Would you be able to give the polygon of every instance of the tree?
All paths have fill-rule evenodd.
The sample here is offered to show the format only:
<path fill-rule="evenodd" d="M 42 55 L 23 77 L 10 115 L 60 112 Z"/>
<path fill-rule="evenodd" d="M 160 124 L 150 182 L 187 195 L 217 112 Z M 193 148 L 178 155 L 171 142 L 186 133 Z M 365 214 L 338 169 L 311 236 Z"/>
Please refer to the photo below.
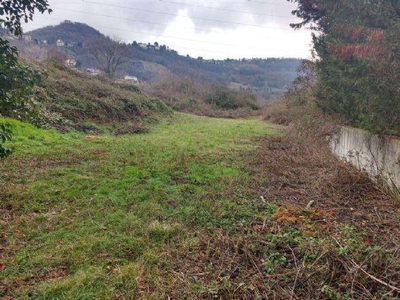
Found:
<path fill-rule="evenodd" d="M 18 52 L 16 48 L 10 45 L 10 43 L 6 40 L 0 37 L 0 114 L 6 114 L 16 111 L 15 108 L 20 108 L 26 105 L 31 94 L 33 86 L 40 76 L 40 73 L 33 71 L 28 67 L 19 63 L 18 58 Z M 33 19 L 33 16 L 36 11 L 43 13 L 46 11 L 51 12 L 49 5 L 47 0 L 0 0 L 0 27 L 4 28 L 14 35 L 18 36 L 22 34 L 22 22 L 27 22 Z M 6 124 L 0 124 L 0 159 L 11 153 L 11 149 L 4 146 L 4 143 L 11 138 L 11 134 L 10 125 Z"/>
<path fill-rule="evenodd" d="M 67 54 L 58 50 L 57 48 L 51 48 L 51 49 L 47 51 L 47 56 L 46 60 L 52 64 L 53 65 L 58 67 L 62 67 L 65 66 L 66 61 L 68 58 Z"/>
<path fill-rule="evenodd" d="M 89 41 L 86 45 L 86 47 L 90 54 L 94 56 L 100 67 L 110 78 L 115 78 L 115 75 L 118 68 L 119 67 L 126 62 L 129 57 L 129 46 L 126 44 L 112 39 L 108 37 L 98 37 Z"/>
<path fill-rule="evenodd" d="M 319 82 L 316 89 L 316 100 L 318 105 L 324 112 L 340 116 L 345 123 L 366 129 L 375 133 L 400 135 L 400 120 L 399 116 L 400 106 L 400 71 L 400 41 L 398 33 L 400 26 L 400 2 L 392 0 L 287 0 L 297 3 L 299 7 L 291 13 L 303 19 L 300 23 L 292 24 L 293 29 L 306 26 L 319 32 L 313 36 Z"/>
<path fill-rule="evenodd" d="M 49 7 L 48 0 L 1 0 L 0 15 L 0 24 L 9 31 L 17 36 L 22 35 L 22 26 L 21 21 L 23 20 L 26 24 L 29 20 L 33 20 L 33 15 L 37 9 L 40 13 L 44 13 L 47 10 L 50 14 L 52 10 Z"/>

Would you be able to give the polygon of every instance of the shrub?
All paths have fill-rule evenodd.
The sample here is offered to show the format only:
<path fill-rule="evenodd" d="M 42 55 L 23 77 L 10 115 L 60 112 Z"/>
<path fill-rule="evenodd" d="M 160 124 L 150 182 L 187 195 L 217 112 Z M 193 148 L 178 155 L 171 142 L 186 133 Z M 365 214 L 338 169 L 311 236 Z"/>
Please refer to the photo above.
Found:
<path fill-rule="evenodd" d="M 184 80 L 170 76 L 160 81 L 146 87 L 147 92 L 162 99 L 166 104 L 174 109 L 179 111 L 214 117 L 242 117 L 252 115 L 260 108 L 256 98 L 252 93 L 243 89 L 235 90 L 222 85 L 214 85 L 188 80 Z"/>

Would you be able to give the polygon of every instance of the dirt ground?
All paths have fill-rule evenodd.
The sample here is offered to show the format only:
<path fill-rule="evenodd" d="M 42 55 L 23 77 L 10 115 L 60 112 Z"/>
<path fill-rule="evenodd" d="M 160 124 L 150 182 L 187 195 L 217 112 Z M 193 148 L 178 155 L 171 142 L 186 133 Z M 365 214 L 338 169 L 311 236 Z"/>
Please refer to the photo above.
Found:
<path fill-rule="evenodd" d="M 353 167 L 339 160 L 331 154 L 326 144 L 321 141 L 290 135 L 286 137 L 261 140 L 262 146 L 258 154 L 258 160 L 253 162 L 254 168 L 260 175 L 268 178 L 268 183 L 264 191 L 265 197 L 282 199 L 295 206 L 306 207 L 309 202 L 314 201 L 312 206 L 331 214 L 336 222 L 353 225 L 357 228 L 381 239 L 385 236 L 389 239 L 400 236 L 399 209 L 399 202 L 387 191 L 372 182 L 365 173 L 357 170 Z"/>
<path fill-rule="evenodd" d="M 400 200 L 390 192 L 371 181 L 367 174 L 357 170 L 352 166 L 341 161 L 332 155 L 325 140 L 321 138 L 313 138 L 290 133 L 286 136 L 273 139 L 263 139 L 258 156 L 253 162 L 253 170 L 260 176 L 268 178 L 268 182 L 262 192 L 266 199 L 278 198 L 284 201 L 286 207 L 281 210 L 281 216 L 277 215 L 275 221 L 289 221 L 288 216 L 301 218 L 301 211 L 310 205 L 314 212 L 310 217 L 312 223 L 324 233 L 328 239 L 342 248 L 341 241 L 351 244 L 352 235 L 358 235 L 352 250 L 342 256 L 338 256 L 327 247 L 326 263 L 330 263 L 331 272 L 337 272 L 339 290 L 342 289 L 342 294 L 352 299 L 396 299 L 400 296 Z M 343 236 L 343 231 L 339 232 L 339 228 L 356 228 L 353 233 Z M 339 293 L 325 293 L 321 298 L 330 298 L 339 297 Z M 382 288 L 387 291 L 395 291 L 394 294 L 378 292 Z M 312 298 L 312 289 L 302 297 Z M 377 258 L 387 254 L 387 260 Z M 346 285 L 346 281 L 353 282 L 352 286 Z M 319 287 L 314 283 L 310 283 L 315 288 Z"/>

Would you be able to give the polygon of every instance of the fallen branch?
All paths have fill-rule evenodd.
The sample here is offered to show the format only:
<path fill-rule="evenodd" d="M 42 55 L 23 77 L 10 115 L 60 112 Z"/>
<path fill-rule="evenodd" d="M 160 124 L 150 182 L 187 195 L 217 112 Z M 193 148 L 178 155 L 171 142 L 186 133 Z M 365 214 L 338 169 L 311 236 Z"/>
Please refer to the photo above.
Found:
<path fill-rule="evenodd" d="M 388 283 L 387 283 L 380 279 L 370 274 L 366 271 L 352 259 L 347 258 L 347 260 L 351 262 L 353 265 L 355 267 L 369 277 L 375 281 L 389 288 L 393 291 L 399 292 L 400 294 L 400 288 L 398 288 Z M 338 240 L 336 238 L 332 237 L 338 245 L 340 247 L 342 247 Z"/>
<path fill-rule="evenodd" d="M 400 288 L 398 288 L 390 284 L 385 282 L 378 278 L 370 274 L 366 271 L 364 269 L 351 259 L 348 260 L 357 268 L 357 269 L 361 271 L 366 275 L 377 282 L 389 288 L 393 291 L 400 292 Z"/>
<path fill-rule="evenodd" d="M 298 280 L 301 270 L 297 263 L 297 259 L 293 250 L 290 246 L 289 249 L 291 250 L 293 257 L 297 272 L 296 271 L 296 275 L 292 289 L 291 300 L 295 297 L 295 291 Z"/>

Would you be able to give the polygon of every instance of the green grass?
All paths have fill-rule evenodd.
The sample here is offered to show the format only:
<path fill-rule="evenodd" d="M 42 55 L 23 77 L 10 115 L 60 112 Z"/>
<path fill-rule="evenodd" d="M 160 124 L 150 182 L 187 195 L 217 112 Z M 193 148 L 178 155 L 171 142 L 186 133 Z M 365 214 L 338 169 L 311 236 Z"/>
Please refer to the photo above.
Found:
<path fill-rule="evenodd" d="M 262 219 L 261 213 L 252 203 L 260 197 L 250 189 L 254 180 L 245 165 L 243 157 L 257 148 L 257 137 L 268 135 L 275 136 L 280 134 L 280 129 L 256 119 L 246 120 L 215 119 L 177 114 L 175 116 L 153 127 L 151 132 L 138 135 L 104 135 L 90 136 L 74 132 L 63 134 L 50 130 L 40 130 L 29 125 L 9 120 L 14 126 L 13 146 L 15 150 L 13 155 L 0 164 L 0 189 L 3 228 L 6 239 L 5 269 L 0 272 L 0 282 L 4 288 L 3 295 L 17 299 L 134 299 L 144 295 L 151 299 L 165 299 L 167 291 L 174 288 L 165 284 L 165 279 L 174 276 L 171 265 L 165 253 L 178 246 L 184 248 L 197 243 L 196 232 L 211 234 L 218 229 L 230 231 L 255 219 Z"/>

